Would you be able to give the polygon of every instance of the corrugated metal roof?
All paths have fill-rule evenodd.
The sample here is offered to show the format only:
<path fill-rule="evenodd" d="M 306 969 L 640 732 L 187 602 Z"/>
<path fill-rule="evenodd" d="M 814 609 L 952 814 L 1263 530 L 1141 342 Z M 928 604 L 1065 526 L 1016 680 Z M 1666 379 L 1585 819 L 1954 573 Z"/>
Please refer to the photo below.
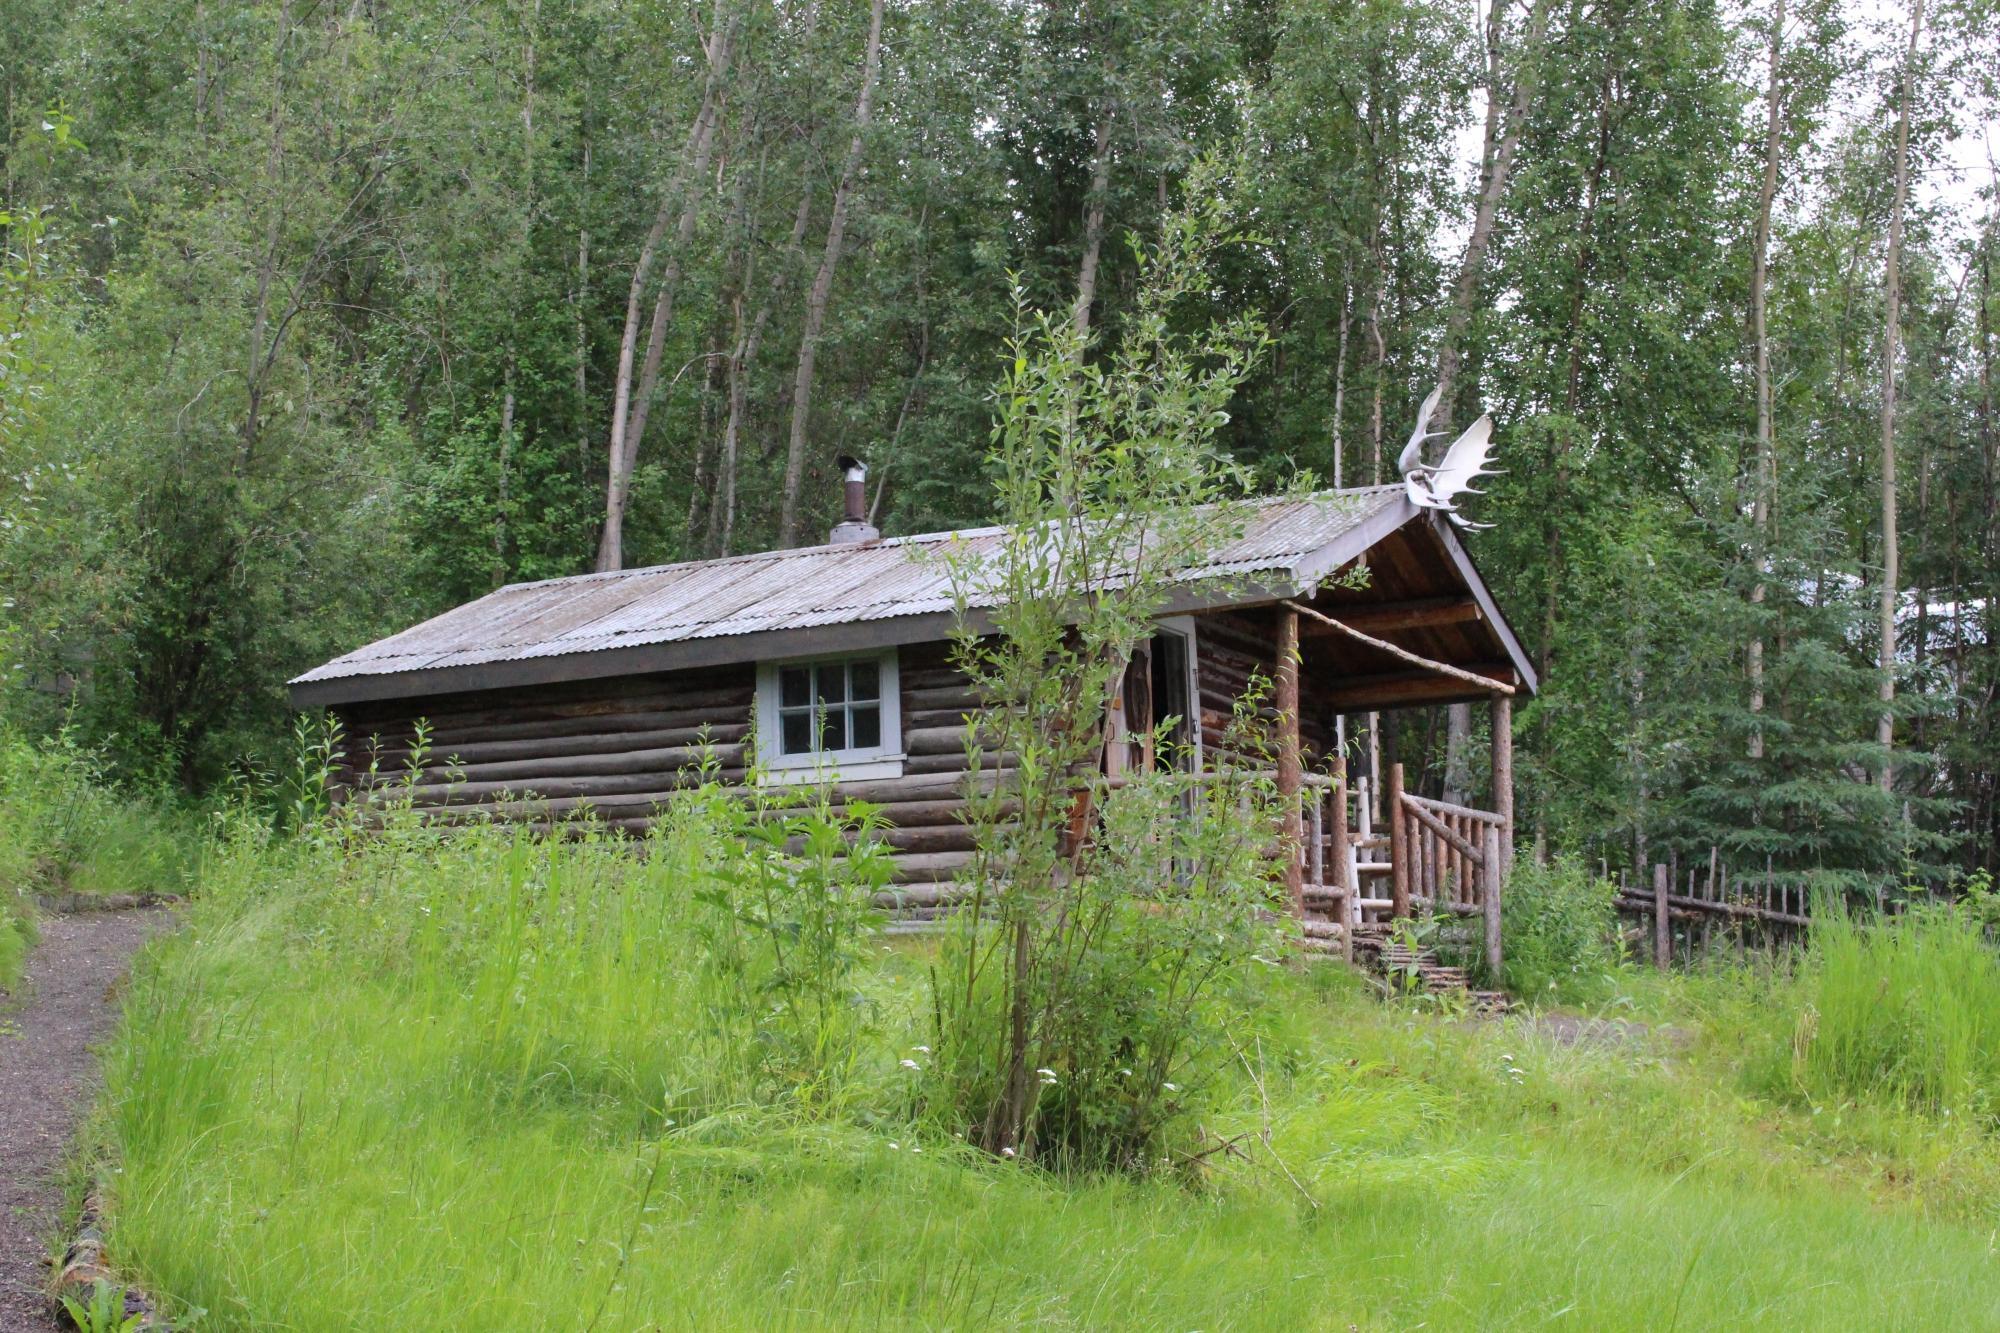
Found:
<path fill-rule="evenodd" d="M 894 538 L 862 544 L 801 548 L 511 585 L 317 667 L 290 682 L 295 685 L 349 678 L 514 662 L 623 648 L 759 634 L 767 631 L 854 623 L 952 611 L 954 604 L 946 549 L 994 550 L 1006 536 L 1006 529 L 989 527 Z M 1384 486 L 1261 502 L 1253 508 L 1244 530 L 1187 579 L 1265 573 L 1287 576 L 1366 519 L 1402 501 L 1402 486 Z"/>

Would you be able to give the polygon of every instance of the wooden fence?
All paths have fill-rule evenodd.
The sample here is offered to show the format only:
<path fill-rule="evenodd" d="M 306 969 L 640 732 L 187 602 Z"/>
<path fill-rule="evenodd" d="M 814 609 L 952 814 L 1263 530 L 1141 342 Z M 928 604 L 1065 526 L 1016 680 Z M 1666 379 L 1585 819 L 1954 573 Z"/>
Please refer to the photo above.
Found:
<path fill-rule="evenodd" d="M 1650 884 L 1632 886 L 1625 871 L 1618 872 L 1617 910 L 1639 924 L 1637 944 L 1663 970 L 1678 956 L 1685 960 L 1709 955 L 1719 944 L 1733 948 L 1782 946 L 1800 941 L 1811 924 L 1811 890 L 1770 872 L 1735 872 L 1713 854 L 1705 865 L 1688 866 L 1683 873 L 1662 863 L 1651 866 Z"/>

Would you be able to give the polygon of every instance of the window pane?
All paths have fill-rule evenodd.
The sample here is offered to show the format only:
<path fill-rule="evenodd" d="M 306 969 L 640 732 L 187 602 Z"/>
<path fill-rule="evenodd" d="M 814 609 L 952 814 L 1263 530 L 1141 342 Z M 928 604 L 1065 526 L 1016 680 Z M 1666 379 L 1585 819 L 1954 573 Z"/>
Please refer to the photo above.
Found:
<path fill-rule="evenodd" d="M 817 681 L 819 702 L 837 704 L 845 700 L 843 663 L 820 664 L 815 671 Z"/>
<path fill-rule="evenodd" d="M 851 746 L 856 749 L 876 748 L 881 742 L 880 709 L 874 705 L 861 705 L 853 708 L 851 716 Z"/>
<path fill-rule="evenodd" d="M 880 699 L 879 663 L 873 661 L 857 661 L 850 665 L 851 699 L 859 701 Z"/>
<path fill-rule="evenodd" d="M 821 714 L 820 749 L 827 752 L 833 752 L 847 748 L 845 737 L 845 727 L 846 715 L 844 709 L 836 706 L 824 709 Z"/>
<path fill-rule="evenodd" d="M 785 754 L 801 754 L 811 752 L 811 712 L 803 710 L 781 714 L 781 752 Z"/>
<path fill-rule="evenodd" d="M 786 707 L 799 707 L 810 703 L 810 668 L 803 666 L 783 668 L 780 673 L 780 705 Z"/>

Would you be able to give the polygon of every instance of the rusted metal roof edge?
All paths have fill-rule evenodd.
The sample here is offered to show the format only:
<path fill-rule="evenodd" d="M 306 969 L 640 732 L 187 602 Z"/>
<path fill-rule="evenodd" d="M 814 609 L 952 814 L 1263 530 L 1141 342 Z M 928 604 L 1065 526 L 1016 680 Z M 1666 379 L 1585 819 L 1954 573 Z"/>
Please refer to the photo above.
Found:
<path fill-rule="evenodd" d="M 509 658 L 474 664 L 294 681 L 289 687 L 293 706 L 302 710 L 358 702 L 514 687 L 697 668 L 934 641 L 950 636 L 958 618 L 954 612 L 931 612 L 916 615 L 659 642 L 529 658 Z"/>
<path fill-rule="evenodd" d="M 942 641 L 954 633 L 960 620 L 954 610 L 895 617 L 669 641 L 532 658 L 510 658 L 481 663 L 293 681 L 289 686 L 292 705 L 301 710 L 370 701 L 455 693 L 680 670 Z M 1222 576 L 1181 588 L 1169 595 L 1158 614 L 1182 614 L 1270 602 L 1304 593 L 1311 584 L 1292 571 L 1275 571 L 1275 577 Z M 969 612 L 975 631 L 991 625 L 984 611 Z"/>

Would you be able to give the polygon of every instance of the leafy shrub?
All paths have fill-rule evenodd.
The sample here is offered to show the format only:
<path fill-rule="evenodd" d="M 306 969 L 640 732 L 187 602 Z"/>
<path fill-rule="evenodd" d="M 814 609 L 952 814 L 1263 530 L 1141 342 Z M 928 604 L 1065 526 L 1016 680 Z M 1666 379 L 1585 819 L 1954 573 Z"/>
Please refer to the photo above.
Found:
<path fill-rule="evenodd" d="M 1580 860 L 1559 856 L 1543 866 L 1523 858 L 1508 878 L 1503 895 L 1504 980 L 1508 989 L 1520 997 L 1560 1003 L 1584 1002 L 1601 993 L 1623 961 L 1614 883 L 1593 876 Z"/>
<path fill-rule="evenodd" d="M 2000 958 L 1985 934 L 1977 903 L 1915 906 L 1896 918 L 1854 918 L 1829 900 L 1816 904 L 1808 947 L 1800 966 L 1791 1013 L 1789 1077 L 1794 1090 L 1812 1099 L 1885 1098 L 1925 1113 L 1991 1117 L 2000 1107 Z"/>
<path fill-rule="evenodd" d="M 719 986 L 709 1021 L 743 1028 L 740 1034 L 762 1085 L 757 1091 L 807 1102 L 839 1092 L 859 1062 L 866 1032 L 867 999 L 854 982 L 865 940 L 886 915 L 875 906 L 875 895 L 889 886 L 894 861 L 877 837 L 885 827 L 875 806 L 850 804 L 838 815 L 823 789 L 811 789 L 810 804 L 790 810 L 768 789 L 754 789 L 748 802 L 710 789 L 699 806 L 696 830 L 680 829 L 681 837 L 698 830 L 701 822 L 723 838 L 727 853 L 713 861 L 711 882 L 693 890 L 694 900 L 712 911 L 696 928 L 707 947 L 703 954 L 704 973 Z"/>
<path fill-rule="evenodd" d="M 1096 348 L 1063 312 L 1033 311 L 1018 285 L 1012 356 L 999 388 L 990 461 L 1011 540 L 953 551 L 949 563 L 959 620 L 956 657 L 983 706 L 967 731 L 976 855 L 963 877 L 972 894 L 933 980 L 937 1073 L 927 1105 L 953 1130 L 992 1154 L 1086 1168 L 1128 1168 L 1155 1162 L 1164 1132 L 1188 1104 L 1182 1065 L 1200 1071 L 1211 988 L 1244 964 L 1256 947 L 1255 906 L 1269 903 L 1272 791 L 1212 753 L 1213 784 L 1195 789 L 1176 775 L 1142 773 L 1106 790 L 1093 781 L 1106 763 L 1105 709 L 1183 574 L 1240 529 L 1241 513 L 1230 501 L 1247 480 L 1218 444 L 1230 400 L 1266 344 L 1262 323 L 1242 317 L 1185 330 L 1180 313 L 1208 289 L 1211 264 L 1227 243 L 1225 174 L 1211 161 L 1189 172 L 1185 211 L 1167 214 L 1156 245 L 1136 249 L 1139 297 L 1116 338 Z M 1171 750 L 1164 719 L 1153 750 Z"/>
<path fill-rule="evenodd" d="M 1081 854 L 1076 875 L 1040 899 L 1046 918 L 1032 929 L 1026 969 L 1005 972 L 1022 935 L 981 920 L 992 904 L 983 896 L 958 918 L 933 977 L 936 1063 L 925 1105 L 943 1132 L 994 1145 L 994 1119 L 1008 1103 L 1006 1050 L 1016 1016 L 1023 1017 L 1027 1092 L 1016 1137 L 999 1141 L 995 1150 L 1076 1170 L 1142 1170 L 1155 1165 L 1233 1050 L 1229 1024 L 1242 1013 L 1248 966 L 1280 945 L 1271 917 L 1275 904 L 1264 832 L 1277 818 L 1269 778 L 1220 772 L 1193 794 L 1172 774 L 1147 774 L 1105 794 L 1098 837 Z"/>

